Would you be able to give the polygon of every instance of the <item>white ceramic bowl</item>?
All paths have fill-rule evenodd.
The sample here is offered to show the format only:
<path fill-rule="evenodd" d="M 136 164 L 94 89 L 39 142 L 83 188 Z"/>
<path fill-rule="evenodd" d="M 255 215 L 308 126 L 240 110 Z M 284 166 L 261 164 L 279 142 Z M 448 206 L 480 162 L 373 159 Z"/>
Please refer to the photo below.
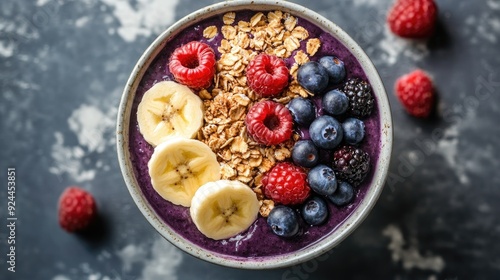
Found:
<path fill-rule="evenodd" d="M 388 170 L 392 147 L 392 126 L 391 113 L 385 89 L 375 67 L 361 48 L 354 42 L 352 38 L 336 25 L 319 14 L 299 5 L 284 1 L 244 1 L 234 0 L 212 5 L 199 10 L 181 19 L 166 30 L 151 44 L 140 58 L 133 70 L 125 87 L 120 104 L 117 121 L 117 149 L 120 167 L 130 194 L 140 210 L 146 218 L 163 237 L 182 250 L 198 258 L 214 263 L 230 267 L 252 269 L 262 269 L 284 267 L 307 261 L 328 251 L 337 245 L 356 229 L 366 217 L 376 202 L 383 188 Z M 129 143 L 129 127 L 132 103 L 138 86 L 147 68 L 169 40 L 185 27 L 215 15 L 231 11 L 247 10 L 246 9 L 257 11 L 281 10 L 308 20 L 334 36 L 350 50 L 360 63 L 371 85 L 377 100 L 377 104 L 380 117 L 380 140 L 381 144 L 379 156 L 372 184 L 368 189 L 363 200 L 347 219 L 333 232 L 319 241 L 303 249 L 287 254 L 270 257 L 261 258 L 236 259 L 208 251 L 202 248 L 179 235 L 160 219 L 146 199 L 139 186 L 130 160 Z"/>

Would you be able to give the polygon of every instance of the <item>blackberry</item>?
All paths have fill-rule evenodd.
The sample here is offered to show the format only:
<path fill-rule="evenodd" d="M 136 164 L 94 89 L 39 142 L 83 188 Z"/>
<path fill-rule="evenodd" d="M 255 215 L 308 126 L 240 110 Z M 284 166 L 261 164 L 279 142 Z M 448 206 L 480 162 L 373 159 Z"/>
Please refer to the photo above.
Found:
<path fill-rule="evenodd" d="M 356 187 L 363 181 L 367 174 L 370 168 L 370 158 L 368 154 L 360 148 L 355 147 L 347 145 L 343 145 L 337 149 L 334 153 L 333 160 L 333 168 L 335 172 L 338 179 L 345 181 Z"/>
<path fill-rule="evenodd" d="M 357 79 L 350 79 L 344 84 L 343 89 L 344 93 L 346 94 L 349 100 L 348 112 L 351 116 L 360 117 L 366 117 L 370 115 L 372 111 L 374 104 L 374 99 L 371 92 L 371 87 L 367 82 Z"/>

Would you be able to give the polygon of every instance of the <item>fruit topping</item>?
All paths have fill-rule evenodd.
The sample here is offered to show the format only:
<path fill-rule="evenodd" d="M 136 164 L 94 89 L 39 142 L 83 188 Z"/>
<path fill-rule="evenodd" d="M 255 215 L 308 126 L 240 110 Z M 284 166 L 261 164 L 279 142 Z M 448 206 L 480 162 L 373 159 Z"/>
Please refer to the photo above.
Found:
<path fill-rule="evenodd" d="M 196 90 L 204 88 L 208 88 L 211 84 L 215 74 L 215 62 L 216 64 L 215 54 L 212 48 L 207 44 L 195 41 L 192 41 L 176 49 L 171 55 L 168 66 L 176 81 Z"/>
<path fill-rule="evenodd" d="M 288 85 L 289 71 L 284 61 L 276 56 L 263 53 L 257 56 L 249 62 L 246 72 L 247 81 L 250 88 L 259 95 L 263 97 L 269 97 L 279 93 Z"/>
<path fill-rule="evenodd" d="M 303 169 L 291 163 L 286 162 L 282 162 L 276 164 L 269 172 L 265 174 L 262 180 L 262 184 L 264 188 L 264 192 L 267 197 L 273 200 L 277 203 L 287 205 L 295 205 L 300 204 L 306 200 L 310 193 L 310 188 L 307 182 L 307 175 Z"/>
<path fill-rule="evenodd" d="M 147 142 L 153 146 L 156 146 L 169 138 L 178 136 L 188 138 L 193 138 L 203 124 L 203 105 L 201 99 L 195 94 L 188 87 L 172 81 L 163 81 L 157 83 L 145 93 L 137 108 L 137 118 L 140 131 Z"/>
<path fill-rule="evenodd" d="M 333 168 L 336 173 L 337 178 L 340 180 L 346 181 L 351 184 L 355 187 L 359 185 L 365 178 L 370 168 L 370 159 L 368 154 L 360 148 L 355 147 L 346 145 L 340 147 L 334 152 L 333 161 Z"/>
<path fill-rule="evenodd" d="M 348 108 L 349 104 L 349 100 L 345 93 L 339 90 L 335 89 L 335 90 L 328 91 L 322 98 L 322 106 L 323 110 L 329 114 L 334 115 L 340 115 L 346 112 Z"/>
<path fill-rule="evenodd" d="M 309 168 L 314 167 L 318 163 L 319 157 L 317 148 L 311 140 L 298 140 L 295 144 L 292 150 L 292 159 L 295 164 L 304 167 Z"/>
<path fill-rule="evenodd" d="M 367 82 L 357 79 L 350 79 L 344 84 L 343 91 L 347 96 L 349 101 L 348 113 L 355 117 L 366 117 L 370 115 L 372 111 L 374 104 L 374 99 L 371 92 L 371 87 Z"/>
<path fill-rule="evenodd" d="M 319 62 L 326 70 L 329 76 L 329 83 L 334 84 L 335 84 L 339 83 L 343 81 L 346 75 L 345 67 L 344 66 L 344 62 L 335 56 L 325 56 L 320 59 Z"/>
<path fill-rule="evenodd" d="M 200 187 L 196 192 L 192 200 L 190 211 L 191 218 L 198 229 L 206 236 L 215 240 L 225 239 L 236 235 L 244 231 L 250 227 L 257 218 L 259 211 L 259 202 L 255 194 L 249 186 L 239 181 L 220 180 L 212 182 L 209 182 Z"/>
<path fill-rule="evenodd" d="M 322 198 L 318 196 L 313 196 L 305 202 L 301 208 L 302 217 L 307 224 L 312 225 L 319 225 L 325 222 L 328 216 L 328 207 L 326 201 Z"/>
<path fill-rule="evenodd" d="M 311 122 L 315 119 L 316 115 L 316 108 L 313 102 L 309 99 L 307 99 L 302 97 L 298 97 L 291 100 L 287 105 L 287 107 L 289 110 L 295 123 L 296 123 L 300 126 L 309 126 Z"/>
<path fill-rule="evenodd" d="M 417 117 L 424 118 L 429 116 L 432 110 L 434 103 L 434 93 L 432 80 L 430 78 L 424 71 L 418 69 L 401 77 L 396 81 L 395 86 L 396 95 L 403 106 L 410 115 Z"/>
<path fill-rule="evenodd" d="M 152 186 L 160 196 L 174 204 L 189 207 L 192 199 L 196 191 L 204 184 L 211 181 L 215 181 L 220 179 L 220 167 L 215 154 L 207 145 L 197 140 L 178 137 L 167 140 L 156 147 L 148 163 L 148 168 L 151 179 Z"/>
<path fill-rule="evenodd" d="M 388 14 L 387 20 L 389 27 L 393 33 L 402 37 L 416 39 L 430 37 L 433 33 L 435 28 L 437 17 L 437 6 L 433 0 L 397 0 L 390 10 Z"/>
<path fill-rule="evenodd" d="M 292 237 L 296 235 L 299 231 L 299 227 L 298 216 L 296 212 L 292 209 L 286 206 L 278 205 L 273 208 L 269 214 L 267 221 L 268 224 L 276 235 L 283 237 Z"/>
<path fill-rule="evenodd" d="M 96 215 L 97 209 L 95 201 L 92 195 L 88 192 L 76 186 L 65 188 L 59 199 L 58 214 L 59 223 L 62 228 L 69 232 L 73 232 L 85 229 L 92 221 Z"/>
<path fill-rule="evenodd" d="M 347 118 L 342 124 L 344 134 L 343 138 L 346 143 L 353 145 L 355 145 L 359 143 L 363 140 L 365 133 L 365 127 L 364 122 L 360 120 L 355 118 Z"/>
<path fill-rule="evenodd" d="M 334 194 L 328 196 L 328 199 L 335 205 L 340 207 L 349 204 L 353 199 L 355 195 L 355 191 L 353 187 L 348 183 L 343 181 L 339 181 L 338 187 Z"/>
<path fill-rule="evenodd" d="M 325 149 L 332 149 L 336 147 L 341 141 L 343 137 L 343 130 L 341 125 L 336 119 L 332 117 L 327 115 L 323 115 L 314 120 L 311 124 L 309 130 L 310 135 L 311 139 L 317 147 Z"/>
<path fill-rule="evenodd" d="M 255 103 L 249 110 L 246 116 L 245 121 L 249 133 L 255 141 L 265 145 L 276 145 L 290 139 L 292 134 L 293 122 L 292 117 L 288 109 L 283 104 L 268 100 Z"/>
<path fill-rule="evenodd" d="M 300 66 L 297 73 L 297 80 L 301 86 L 310 92 L 314 94 L 322 94 L 328 85 L 329 81 L 329 75 L 326 69 L 318 62 L 313 61 L 309 61 Z"/>
<path fill-rule="evenodd" d="M 337 188 L 337 180 L 333 169 L 325 165 L 321 164 L 311 169 L 308 174 L 308 181 L 311 188 L 315 193 L 322 195 L 332 195 Z"/>

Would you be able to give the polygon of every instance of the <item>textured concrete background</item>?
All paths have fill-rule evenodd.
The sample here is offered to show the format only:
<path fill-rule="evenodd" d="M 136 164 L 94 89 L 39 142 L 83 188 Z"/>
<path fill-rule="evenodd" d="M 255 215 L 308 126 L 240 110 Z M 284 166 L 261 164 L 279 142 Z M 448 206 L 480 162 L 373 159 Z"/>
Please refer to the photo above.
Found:
<path fill-rule="evenodd" d="M 265 271 L 243 271 L 221 267 L 198 260 L 180 251 L 161 238 L 141 215 L 128 193 L 119 170 L 114 143 L 115 118 L 121 93 L 130 72 L 142 52 L 158 34 L 176 20 L 197 9 L 217 1 L 187 0 L 81 0 L 46 0 L 28 1 L 4 0 L 0 3 L 0 145 L 0 201 L 0 220 L 6 223 L 7 167 L 15 167 L 17 171 L 17 194 L 16 273 L 8 273 L 6 262 L 7 247 L 5 225 L 0 232 L 0 279 L 93 279 L 332 279 L 498 279 L 500 275 L 500 176 L 499 172 L 500 114 L 500 0 L 463 1 L 436 0 L 440 9 L 438 33 L 428 42 L 408 42 L 395 37 L 386 30 L 385 13 L 393 0 L 294 1 L 318 12 L 336 23 L 358 41 L 378 68 L 388 91 L 394 119 L 395 144 L 388 182 L 379 202 L 365 222 L 337 248 L 320 258 L 289 269 Z M 87 236 L 70 235 L 59 229 L 56 213 L 58 196 L 65 187 L 74 184 L 84 187 L 95 195 L 100 210 L 102 228 L 98 234 Z M 408 116 L 396 101 L 392 89 L 395 78 L 418 67 L 423 68 L 433 76 L 439 96 L 436 114 L 429 120 L 417 120 Z"/>

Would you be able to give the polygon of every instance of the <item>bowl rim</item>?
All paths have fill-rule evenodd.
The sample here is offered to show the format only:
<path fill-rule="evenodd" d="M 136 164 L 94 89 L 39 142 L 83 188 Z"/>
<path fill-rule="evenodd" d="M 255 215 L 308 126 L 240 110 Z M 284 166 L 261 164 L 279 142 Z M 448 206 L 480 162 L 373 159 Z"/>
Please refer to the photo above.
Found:
<path fill-rule="evenodd" d="M 117 115 L 116 143 L 119 165 L 128 190 L 138 208 L 152 226 L 168 241 L 185 252 L 202 260 L 228 267 L 250 269 L 267 269 L 288 267 L 307 261 L 327 252 L 336 246 L 348 236 L 362 223 L 376 203 L 384 187 L 392 152 L 393 132 L 391 111 L 387 95 L 382 81 L 376 69 L 370 59 L 357 43 L 344 31 L 331 21 L 319 14 L 301 5 L 285 1 L 250 0 L 235 0 L 216 3 L 197 10 L 187 15 L 173 24 L 159 35 L 142 54 L 131 73 L 122 94 Z M 175 36 L 184 27 L 194 24 L 214 15 L 221 14 L 230 11 L 249 10 L 261 11 L 281 10 L 304 18 L 328 32 L 348 48 L 359 62 L 368 79 L 377 98 L 380 122 L 380 151 L 378 160 L 371 184 L 366 193 L 364 198 L 351 214 L 333 233 L 319 241 L 297 251 L 277 256 L 251 258 L 237 258 L 209 251 L 185 239 L 165 224 L 150 205 L 140 189 L 130 160 L 129 141 L 129 130 L 131 110 L 137 88 L 146 70 L 171 37 Z"/>

